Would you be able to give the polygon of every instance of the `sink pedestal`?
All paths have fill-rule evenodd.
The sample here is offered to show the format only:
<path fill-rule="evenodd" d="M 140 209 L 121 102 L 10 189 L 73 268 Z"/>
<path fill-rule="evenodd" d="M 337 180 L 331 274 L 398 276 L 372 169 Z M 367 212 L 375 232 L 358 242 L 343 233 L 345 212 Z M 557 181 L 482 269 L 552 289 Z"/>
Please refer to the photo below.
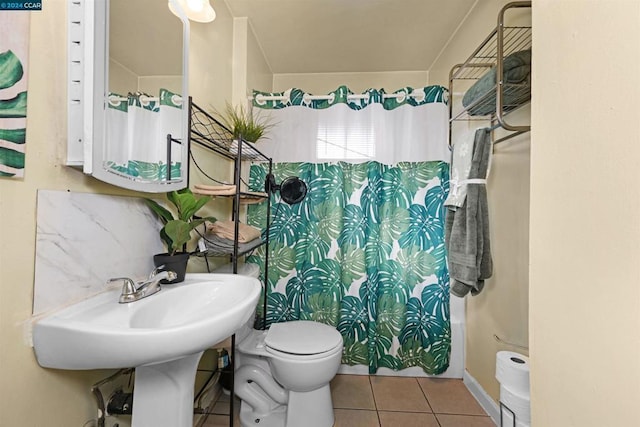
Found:
<path fill-rule="evenodd" d="M 199 352 L 173 361 L 137 367 L 135 371 L 135 381 L 133 401 L 132 427 L 192 427 L 193 420 L 194 385 L 198 364 L 203 352 Z"/>

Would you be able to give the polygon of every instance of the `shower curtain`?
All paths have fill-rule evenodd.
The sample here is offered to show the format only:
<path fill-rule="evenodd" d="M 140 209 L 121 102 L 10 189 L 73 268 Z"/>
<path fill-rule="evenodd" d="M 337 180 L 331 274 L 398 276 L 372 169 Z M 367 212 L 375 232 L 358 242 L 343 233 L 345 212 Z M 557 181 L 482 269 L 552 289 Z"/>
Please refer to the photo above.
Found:
<path fill-rule="evenodd" d="M 105 168 L 115 173 L 123 174 L 136 179 L 150 181 L 162 181 L 167 179 L 167 134 L 171 134 L 173 139 L 182 140 L 182 101 L 180 96 L 165 89 L 160 89 L 157 99 L 143 93 L 130 93 L 126 96 L 110 93 L 107 111 L 105 155 Z M 181 145 L 173 141 L 171 145 L 171 178 L 179 178 L 181 163 Z"/>
<path fill-rule="evenodd" d="M 269 148 L 266 143 L 261 149 L 275 151 L 273 171 L 278 183 L 288 176 L 299 176 L 310 188 L 307 197 L 298 205 L 287 205 L 276 194 L 272 201 L 269 255 L 267 324 L 298 319 L 319 321 L 336 327 L 344 338 L 343 364 L 367 364 L 372 374 L 380 367 L 397 370 L 418 365 L 428 374 L 442 374 L 448 367 L 451 335 L 449 319 L 449 279 L 445 261 L 443 204 L 448 192 L 448 152 L 446 138 L 446 93 L 442 87 L 428 87 L 417 90 L 430 96 L 396 98 L 384 97 L 384 92 L 371 90 L 354 101 L 349 90 L 341 86 L 329 102 L 313 100 L 296 89 L 277 95 L 288 99 L 262 104 L 283 111 L 275 116 L 277 123 Z M 300 121 L 300 116 L 334 107 L 327 104 L 341 105 L 348 117 Z M 268 166 L 256 163 L 251 169 L 249 186 L 256 190 L 263 187 Z M 249 206 L 248 223 L 265 228 L 266 204 Z M 327 139 L 326 127 L 335 122 L 347 137 Z M 265 255 L 264 247 L 247 259 L 262 266 Z M 300 101 L 291 116 L 283 110 L 295 105 L 296 100 Z M 369 109 L 362 125 L 356 117 Z M 334 158 L 323 157 L 328 144 Z M 300 161 L 292 161 L 290 154 L 295 150 Z M 396 116 L 395 120 L 384 118 L 390 112 Z M 254 93 L 254 107 L 261 99 Z M 362 128 L 371 130 L 362 138 Z M 406 94 L 416 91 L 405 87 Z"/>

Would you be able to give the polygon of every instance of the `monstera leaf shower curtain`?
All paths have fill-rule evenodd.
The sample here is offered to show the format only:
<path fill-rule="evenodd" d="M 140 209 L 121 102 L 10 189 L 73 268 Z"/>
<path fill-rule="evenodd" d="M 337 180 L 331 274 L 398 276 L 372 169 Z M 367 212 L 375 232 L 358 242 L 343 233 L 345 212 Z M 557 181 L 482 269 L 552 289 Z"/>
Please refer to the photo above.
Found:
<path fill-rule="evenodd" d="M 440 374 L 448 367 L 451 335 L 449 319 L 449 281 L 445 258 L 443 204 L 448 192 L 449 155 L 446 139 L 447 113 L 445 88 L 433 86 L 415 90 L 405 87 L 398 96 L 373 89 L 355 96 L 345 87 L 340 87 L 326 99 L 317 99 L 296 89 L 277 94 L 254 92 L 254 107 L 268 110 L 276 125 L 269 142 L 260 147 L 274 157 L 273 172 L 278 183 L 288 176 L 299 176 L 310 188 L 307 197 L 298 205 L 287 205 L 276 194 L 272 201 L 269 255 L 269 277 L 264 278 L 268 289 L 267 324 L 300 319 L 317 321 L 337 327 L 344 339 L 343 363 L 368 365 L 371 374 L 381 367 L 397 370 L 417 366 L 429 374 Z M 251 168 L 249 185 L 256 190 L 263 188 L 268 166 L 256 163 Z M 248 223 L 260 227 L 265 227 L 266 204 L 249 206 Z M 264 246 L 247 260 L 262 266 L 265 255 Z"/>

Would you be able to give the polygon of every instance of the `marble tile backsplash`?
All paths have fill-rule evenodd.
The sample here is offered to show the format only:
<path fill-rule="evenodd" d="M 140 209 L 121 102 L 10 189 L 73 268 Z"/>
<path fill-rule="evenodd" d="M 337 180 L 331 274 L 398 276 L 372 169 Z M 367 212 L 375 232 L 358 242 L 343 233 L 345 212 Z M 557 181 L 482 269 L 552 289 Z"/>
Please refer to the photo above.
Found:
<path fill-rule="evenodd" d="M 140 198 L 60 191 L 39 190 L 38 195 L 35 276 L 33 314 L 38 314 L 61 307 L 103 291 L 109 278 L 126 276 L 136 279 L 145 277 L 153 268 L 152 255 L 166 251 L 159 237 L 160 223 L 148 207 Z"/>

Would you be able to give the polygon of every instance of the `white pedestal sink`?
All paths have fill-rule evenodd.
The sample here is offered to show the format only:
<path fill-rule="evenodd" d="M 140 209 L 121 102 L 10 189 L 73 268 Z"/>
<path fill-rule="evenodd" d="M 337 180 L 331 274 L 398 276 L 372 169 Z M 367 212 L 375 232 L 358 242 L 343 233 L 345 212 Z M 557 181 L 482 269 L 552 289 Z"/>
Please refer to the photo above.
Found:
<path fill-rule="evenodd" d="M 42 367 L 75 370 L 136 367 L 132 423 L 132 427 L 191 427 L 193 420 L 193 391 L 197 366 L 203 351 L 232 334 L 248 321 L 254 310 L 261 291 L 260 281 L 246 276 L 219 274 L 188 274 L 183 284 L 165 285 L 159 293 L 129 304 L 118 304 L 120 289 L 113 289 L 63 309 L 36 321 L 33 327 L 33 343 L 38 362 Z"/>

